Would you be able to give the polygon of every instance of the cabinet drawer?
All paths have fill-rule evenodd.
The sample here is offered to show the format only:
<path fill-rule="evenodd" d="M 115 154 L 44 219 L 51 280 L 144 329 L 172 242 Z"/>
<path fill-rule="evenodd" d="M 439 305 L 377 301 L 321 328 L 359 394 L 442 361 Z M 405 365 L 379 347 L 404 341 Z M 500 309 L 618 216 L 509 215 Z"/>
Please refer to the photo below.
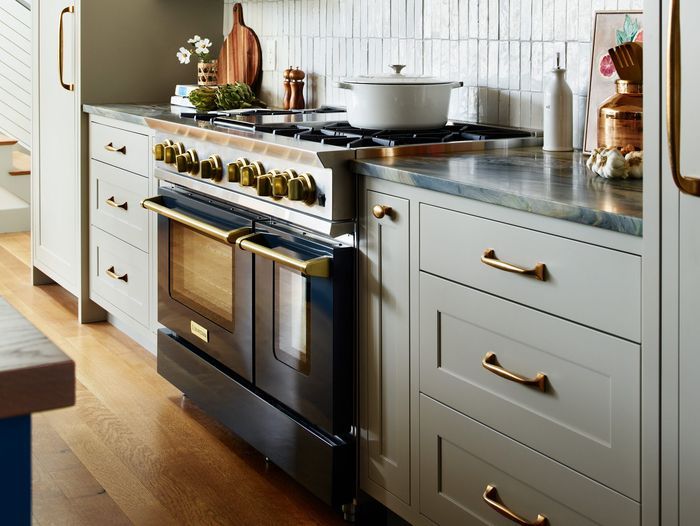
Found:
<path fill-rule="evenodd" d="M 95 227 L 90 228 L 90 281 L 91 299 L 99 304 L 101 298 L 118 308 L 146 327 L 149 323 L 148 294 L 149 289 L 148 260 L 147 254 L 116 238 Z"/>
<path fill-rule="evenodd" d="M 420 390 L 457 410 L 635 499 L 639 499 L 640 455 L 640 349 L 637 345 L 427 274 L 421 272 L 420 285 L 421 304 L 420 319 Z M 533 380 L 540 373 L 546 375 L 541 388 L 498 376 L 512 372 L 524 379 Z M 492 369 L 482 366 L 490 352 L 494 357 L 486 362 Z"/>
<path fill-rule="evenodd" d="M 586 325 L 639 342 L 641 329 L 641 259 L 637 256 L 611 250 L 428 205 L 421 205 L 420 228 L 420 266 L 423 270 Z M 487 249 L 493 249 L 496 259 L 529 269 L 542 262 L 546 267 L 545 281 L 495 268 L 482 262 L 481 259 Z"/>
<path fill-rule="evenodd" d="M 90 122 L 90 152 L 91 158 L 138 174 L 144 177 L 148 177 L 150 161 L 148 136 L 97 123 Z"/>
<path fill-rule="evenodd" d="M 494 431 L 421 394 L 420 403 L 420 512 L 441 526 L 486 524 L 491 525 L 512 526 L 515 522 L 501 515 L 485 502 L 484 497 L 487 486 L 496 487 L 497 495 L 490 495 L 492 500 L 499 501 L 513 512 L 530 521 L 535 521 L 539 513 L 548 519 L 548 526 L 587 526 L 599 525 L 622 526 L 640 525 L 640 511 L 637 503 Z"/>
<path fill-rule="evenodd" d="M 140 202 L 148 196 L 148 179 L 127 171 L 91 159 L 90 166 L 90 216 L 91 224 L 138 248 L 143 251 L 148 251 L 148 225 L 149 219 L 148 212 L 140 206 Z"/>

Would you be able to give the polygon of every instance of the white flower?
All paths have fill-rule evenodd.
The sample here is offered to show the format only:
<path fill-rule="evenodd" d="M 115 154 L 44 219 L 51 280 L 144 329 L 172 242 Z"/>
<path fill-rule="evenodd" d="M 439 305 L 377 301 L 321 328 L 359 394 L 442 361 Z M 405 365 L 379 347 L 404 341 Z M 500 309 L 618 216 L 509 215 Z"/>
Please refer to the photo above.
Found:
<path fill-rule="evenodd" d="M 190 51 L 183 47 L 182 46 L 177 54 L 177 57 L 181 64 L 188 64 L 190 63 L 191 53 Z"/>
<path fill-rule="evenodd" d="M 188 43 L 191 44 L 195 44 L 201 40 L 201 38 L 199 35 L 194 35 L 190 40 L 189 38 Z"/>
<path fill-rule="evenodd" d="M 209 39 L 204 39 L 196 42 L 195 47 L 195 52 L 199 55 L 204 55 L 208 54 L 212 44 Z"/>

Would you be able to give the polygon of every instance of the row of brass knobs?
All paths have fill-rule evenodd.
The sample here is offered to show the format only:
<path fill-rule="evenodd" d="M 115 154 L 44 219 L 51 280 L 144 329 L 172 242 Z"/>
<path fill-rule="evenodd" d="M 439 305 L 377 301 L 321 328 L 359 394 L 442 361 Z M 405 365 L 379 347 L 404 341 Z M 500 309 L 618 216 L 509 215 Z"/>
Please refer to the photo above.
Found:
<path fill-rule="evenodd" d="M 246 158 L 241 158 L 226 166 L 226 174 L 229 182 L 236 182 L 245 187 L 255 187 L 258 195 L 279 198 L 285 197 L 293 201 L 301 201 L 311 204 L 316 200 L 316 187 L 313 177 L 308 173 L 297 174 L 292 168 L 284 171 L 274 170 L 266 172 L 262 163 L 258 161 L 250 163 Z M 175 165 L 178 171 L 218 182 L 224 179 L 224 167 L 221 158 L 217 155 L 213 155 L 207 159 L 200 162 L 197 152 L 193 149 L 185 150 L 185 146 L 181 143 L 175 143 L 169 139 L 154 146 L 154 155 L 156 160 Z"/>

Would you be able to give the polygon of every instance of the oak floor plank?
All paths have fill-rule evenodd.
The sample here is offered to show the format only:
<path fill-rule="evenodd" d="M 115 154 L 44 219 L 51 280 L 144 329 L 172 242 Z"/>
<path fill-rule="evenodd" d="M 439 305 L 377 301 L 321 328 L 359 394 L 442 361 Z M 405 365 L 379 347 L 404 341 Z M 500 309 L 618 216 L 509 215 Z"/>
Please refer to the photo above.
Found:
<path fill-rule="evenodd" d="M 29 237 L 27 233 L 0 235 L 0 294 L 43 332 L 76 362 L 77 388 L 76 406 L 33 416 L 34 525 L 182 525 L 339 526 L 345 524 L 339 516 L 264 458 L 254 449 L 182 397 L 180 392 L 157 374 L 153 356 L 108 323 L 81 325 L 76 322 L 77 300 L 57 285 L 31 287 Z"/>

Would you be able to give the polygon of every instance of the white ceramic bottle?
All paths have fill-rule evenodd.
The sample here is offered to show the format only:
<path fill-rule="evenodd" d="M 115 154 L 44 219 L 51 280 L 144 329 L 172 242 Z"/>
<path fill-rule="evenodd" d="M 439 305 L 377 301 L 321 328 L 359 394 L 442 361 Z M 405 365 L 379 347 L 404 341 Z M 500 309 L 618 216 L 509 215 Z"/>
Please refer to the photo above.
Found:
<path fill-rule="evenodd" d="M 556 55 L 556 66 L 553 70 L 544 92 L 544 140 L 543 151 L 562 152 L 573 151 L 573 102 L 572 91 L 566 80 L 566 69 L 560 67 L 560 53 Z"/>

